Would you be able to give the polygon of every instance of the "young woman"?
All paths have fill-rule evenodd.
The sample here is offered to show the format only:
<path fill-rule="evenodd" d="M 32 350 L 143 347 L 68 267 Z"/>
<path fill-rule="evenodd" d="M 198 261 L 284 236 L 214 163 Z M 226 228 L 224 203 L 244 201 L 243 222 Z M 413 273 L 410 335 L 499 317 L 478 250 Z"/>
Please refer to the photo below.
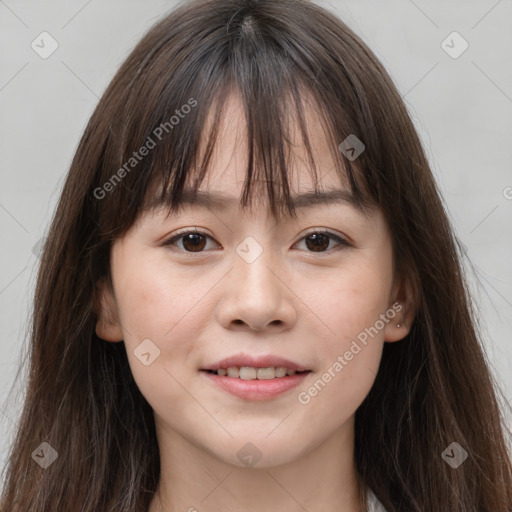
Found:
<path fill-rule="evenodd" d="M 134 49 L 112 81 L 91 118 L 72 162 L 44 249 L 35 296 L 29 383 L 19 430 L 8 461 L 0 511 L 102 511 L 274 511 L 501 512 L 512 511 L 512 469 L 496 387 L 484 357 L 456 240 L 413 123 L 391 79 L 368 47 L 336 16 L 307 0 L 209 0 L 183 4 L 154 26 Z"/>

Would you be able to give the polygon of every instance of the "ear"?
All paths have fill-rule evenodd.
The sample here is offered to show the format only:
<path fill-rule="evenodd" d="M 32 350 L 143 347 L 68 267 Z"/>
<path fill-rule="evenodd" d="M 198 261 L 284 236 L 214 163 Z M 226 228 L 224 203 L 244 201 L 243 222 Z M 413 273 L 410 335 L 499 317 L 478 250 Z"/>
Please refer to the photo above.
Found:
<path fill-rule="evenodd" d="M 96 285 L 96 290 L 94 304 L 94 310 L 97 315 L 97 321 L 95 330 L 98 337 L 106 341 L 115 342 L 123 341 L 123 336 L 117 306 L 111 285 L 106 278 L 102 278 Z"/>
<path fill-rule="evenodd" d="M 409 334 L 416 313 L 418 296 L 417 292 L 410 279 L 402 278 L 396 281 L 391 297 L 391 301 L 389 307 L 389 311 L 394 311 L 395 315 L 392 319 L 390 314 L 388 314 L 390 321 L 386 324 L 385 331 L 385 342 L 393 342 L 401 340 Z"/>

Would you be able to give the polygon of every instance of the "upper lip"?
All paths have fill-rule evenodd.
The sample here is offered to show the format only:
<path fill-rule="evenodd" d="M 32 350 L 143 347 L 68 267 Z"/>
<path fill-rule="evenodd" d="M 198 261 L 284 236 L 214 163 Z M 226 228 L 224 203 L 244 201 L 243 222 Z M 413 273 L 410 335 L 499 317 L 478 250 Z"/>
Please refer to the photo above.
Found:
<path fill-rule="evenodd" d="M 282 357 L 271 355 L 257 356 L 253 356 L 246 354 L 240 354 L 236 355 L 230 356 L 201 369 L 205 370 L 217 370 L 221 368 L 236 367 L 257 367 L 261 368 L 270 367 L 283 367 L 297 371 L 306 371 L 308 368 Z"/>

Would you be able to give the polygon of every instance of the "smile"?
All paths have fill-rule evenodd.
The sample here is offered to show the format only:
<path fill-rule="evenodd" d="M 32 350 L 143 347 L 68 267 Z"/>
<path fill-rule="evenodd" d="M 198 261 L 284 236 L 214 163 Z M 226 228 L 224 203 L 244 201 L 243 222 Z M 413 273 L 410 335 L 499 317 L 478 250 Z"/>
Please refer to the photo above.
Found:
<path fill-rule="evenodd" d="M 201 370 L 201 373 L 205 375 L 208 379 L 223 390 L 231 394 L 247 400 L 264 400 L 271 399 L 294 388 L 303 382 L 311 370 L 297 372 L 292 369 L 287 369 L 284 367 L 269 367 L 265 368 L 247 367 L 229 367 L 226 369 L 222 368 L 217 370 Z"/>
<path fill-rule="evenodd" d="M 306 373 L 304 372 L 297 372 L 296 370 L 284 367 L 266 367 L 262 368 L 258 367 L 240 366 L 242 367 L 235 366 L 231 366 L 227 368 L 220 368 L 216 370 L 206 370 L 212 373 L 222 376 L 226 376 L 248 380 L 268 380 L 276 378 L 280 378 L 293 375 L 296 373 Z"/>

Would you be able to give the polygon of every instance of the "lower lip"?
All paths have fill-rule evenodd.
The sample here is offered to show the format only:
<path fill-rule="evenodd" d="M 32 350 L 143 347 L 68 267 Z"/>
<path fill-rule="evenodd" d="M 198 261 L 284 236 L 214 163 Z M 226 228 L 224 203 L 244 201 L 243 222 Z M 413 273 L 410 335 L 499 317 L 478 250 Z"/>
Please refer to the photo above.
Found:
<path fill-rule="evenodd" d="M 200 371 L 217 385 L 226 391 L 241 398 L 251 400 L 264 400 L 273 398 L 294 388 L 304 381 L 306 377 L 310 372 L 301 373 L 286 377 L 262 380 L 247 380 L 214 374 L 204 370 Z"/>

